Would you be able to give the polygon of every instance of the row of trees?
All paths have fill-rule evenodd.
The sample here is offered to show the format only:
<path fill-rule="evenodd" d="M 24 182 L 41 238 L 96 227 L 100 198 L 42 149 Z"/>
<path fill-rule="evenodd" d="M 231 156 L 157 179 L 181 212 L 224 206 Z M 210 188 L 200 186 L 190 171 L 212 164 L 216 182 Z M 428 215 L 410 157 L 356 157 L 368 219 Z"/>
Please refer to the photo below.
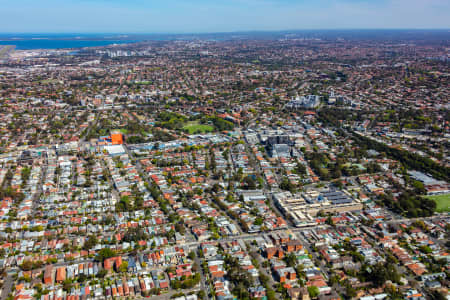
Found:
<path fill-rule="evenodd" d="M 238 259 L 230 256 L 226 256 L 225 261 L 227 269 L 227 275 L 231 282 L 233 283 L 234 287 L 232 291 L 233 294 L 238 296 L 239 299 L 250 299 L 250 295 L 248 290 L 254 283 L 253 279 L 248 272 L 244 270 L 240 267 Z"/>
<path fill-rule="evenodd" d="M 368 149 L 373 149 L 379 152 L 384 152 L 387 156 L 399 161 L 405 166 L 410 169 L 419 170 L 431 174 L 434 178 L 450 181 L 450 168 L 439 164 L 427 157 L 422 156 L 418 154 L 406 151 L 401 149 L 393 148 L 387 145 L 366 137 L 360 135 L 356 133 L 353 133 L 353 137 L 354 139 L 360 147 Z"/>
<path fill-rule="evenodd" d="M 380 195 L 380 201 L 386 206 L 390 209 L 399 214 L 409 217 L 413 218 L 422 217 L 426 217 L 431 216 L 434 212 L 436 208 L 436 203 L 434 200 L 418 196 L 412 192 L 404 191 L 396 200 L 390 193 Z"/>

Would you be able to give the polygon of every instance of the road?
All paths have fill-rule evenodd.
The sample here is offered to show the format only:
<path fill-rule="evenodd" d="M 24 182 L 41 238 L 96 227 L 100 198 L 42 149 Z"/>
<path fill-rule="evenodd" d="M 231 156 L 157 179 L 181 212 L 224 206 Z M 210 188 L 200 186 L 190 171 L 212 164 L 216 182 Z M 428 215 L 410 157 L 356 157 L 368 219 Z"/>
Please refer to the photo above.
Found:
<path fill-rule="evenodd" d="M 446 215 L 436 215 L 428 217 L 413 218 L 407 219 L 409 218 L 404 218 L 389 220 L 390 221 L 377 222 L 377 224 L 379 223 L 390 224 L 394 224 L 408 222 L 422 221 L 426 220 L 430 221 L 439 220 L 446 220 L 450 219 L 450 216 Z"/>
<path fill-rule="evenodd" d="M 197 263 L 198 268 L 198 272 L 199 272 L 201 276 L 201 280 L 200 284 L 201 290 L 205 291 L 206 295 L 209 295 L 207 286 L 206 281 L 208 279 L 206 274 L 204 274 L 201 262 L 198 256 L 198 252 L 196 251 L 194 252 L 196 253 L 195 260 L 196 265 Z"/>
<path fill-rule="evenodd" d="M 414 282 L 415 278 L 411 275 L 410 271 L 406 269 L 404 265 L 398 265 L 394 264 L 395 269 L 398 274 L 402 274 L 409 282 Z M 367 235 L 367 240 L 371 243 L 373 247 L 379 254 L 383 255 L 386 253 L 386 249 L 384 249 L 378 244 L 377 240 L 373 239 L 370 235 Z M 364 230 L 369 232 L 369 229 Z M 421 291 L 422 293 L 425 291 Z M 361 226 L 364 227 L 366 226 Z"/>
<path fill-rule="evenodd" d="M 0 298 L 0 300 L 5 300 L 7 299 L 9 294 L 11 291 L 14 281 L 12 275 L 8 275 L 3 284 L 2 290 Z"/>
<path fill-rule="evenodd" d="M 264 268 L 263 263 L 268 260 L 263 257 L 262 256 L 252 244 L 251 249 L 254 254 L 250 256 L 255 257 L 259 264 L 259 269 L 260 273 L 264 275 L 269 279 L 268 282 L 270 287 L 274 290 L 276 290 L 276 288 L 277 282 L 274 280 L 272 271 L 270 269 L 270 264 L 268 268 Z M 277 299 L 281 299 L 281 295 L 277 291 L 276 295 Z"/>
<path fill-rule="evenodd" d="M 86 139 L 89 135 L 93 127 L 94 129 L 97 125 L 100 113 L 96 113 L 93 124 L 90 126 L 89 126 L 87 131 L 85 135 L 80 139 L 80 143 L 82 143 L 86 141 Z"/>
<path fill-rule="evenodd" d="M 47 171 L 48 163 L 48 159 L 47 152 L 43 152 L 45 155 L 45 161 L 42 166 L 40 177 L 40 180 L 38 188 L 36 192 L 33 196 L 32 203 L 32 215 L 34 219 L 34 217 L 38 211 L 38 207 L 40 199 L 40 197 L 43 192 L 43 186 L 45 179 Z"/>
<path fill-rule="evenodd" d="M 323 224 L 323 225 L 306 226 L 301 228 L 277 229 L 269 231 L 262 233 L 250 233 L 242 234 L 239 236 L 223 238 L 219 241 L 228 242 L 240 239 L 247 241 L 260 236 L 263 234 L 269 234 L 272 232 L 282 232 L 301 233 L 308 230 L 330 228 L 330 225 Z M 52 265 L 54 266 L 65 266 L 77 263 L 82 263 L 93 262 L 95 259 L 81 259 L 77 260 L 64 262 L 59 262 Z M 184 245 L 192 249 L 198 248 L 203 242 L 196 241 L 194 242 L 185 243 Z M 445 219 L 449 219 L 450 217 L 434 216 L 433 217 L 419 218 L 421 220 L 430 220 Z M 312 252 L 308 242 L 300 235 L 298 235 L 301 241 L 304 245 L 308 251 Z M 381 223 L 406 222 L 410 222 L 415 219 L 409 219 L 405 218 L 403 219 L 386 222 L 379 222 Z M 149 253 L 153 250 L 145 250 L 147 251 L 142 251 L 142 253 Z M 127 258 L 126 254 L 124 257 Z M 201 263 L 199 266 L 201 267 Z M 158 268 L 157 266 L 154 268 Z"/>
<path fill-rule="evenodd" d="M 246 151 L 250 159 L 250 163 L 256 172 L 263 180 L 263 186 L 262 191 L 269 201 L 270 207 L 275 214 L 282 217 L 285 220 L 289 227 L 294 227 L 294 225 L 289 218 L 286 218 L 284 214 L 280 211 L 273 200 L 272 193 L 276 191 L 271 189 L 264 178 L 264 174 L 262 169 L 256 158 L 256 156 L 252 150 L 246 142 Z M 275 166 L 273 170 L 276 177 L 277 182 L 280 183 L 281 179 L 278 173 L 278 171 L 282 169 L 278 162 L 276 168 Z"/>
<path fill-rule="evenodd" d="M 401 218 L 375 223 L 392 224 L 407 222 L 413 222 L 417 220 L 426 220 L 433 221 L 450 218 L 449 216 L 438 215 L 430 217 L 413 219 Z M 294 228 L 291 224 L 288 229 L 277 229 L 268 231 L 264 233 L 285 231 L 289 231 L 294 233 L 298 233 L 313 229 L 330 227 L 327 225 L 312 225 L 299 228 Z M 264 234 L 260 232 L 258 233 L 243 233 L 238 236 L 224 238 L 219 241 L 228 242 L 239 239 L 247 241 L 251 240 Z M 1 293 L 0 300 L 5 300 L 10 292 L 14 283 L 13 277 L 9 274 L 4 282 L 3 288 Z M 201 275 L 200 287 L 189 291 L 201 289 L 208 293 L 208 288 L 206 282 L 207 274 L 204 274 L 201 265 L 200 259 L 196 256 L 195 261 L 199 267 L 199 271 Z M 94 259 L 80 259 L 75 261 L 59 262 L 53 265 L 54 267 L 71 265 L 71 264 L 92 262 Z M 150 180 L 140 164 L 139 160 L 136 160 L 136 168 L 148 183 L 151 184 Z M 308 242 L 300 235 L 298 235 L 305 248 L 317 259 L 317 255 L 312 250 Z M 37 206 L 36 206 L 40 195 L 42 192 L 42 181 L 36 194 L 36 198 L 33 202 L 33 214 L 35 213 Z M 166 294 L 152 297 L 154 299 L 169 299 L 174 294 L 178 293 L 180 291 L 172 291 Z M 185 245 L 192 249 L 200 247 L 201 242 L 195 241 L 185 243 Z M 44 167 L 42 168 L 41 181 L 45 178 L 47 163 L 47 159 Z M 273 285 L 273 277 L 261 267 L 262 272 L 270 278 Z M 130 158 L 135 158 L 127 146 L 124 147 Z M 261 174 L 260 166 L 252 160 L 255 169 Z M 253 158 L 253 154 L 251 150 L 247 149 L 248 154 Z M 160 266 L 155 266 L 148 269 L 160 269 Z M 269 193 L 270 191 L 264 186 L 264 192 Z M 94 123 L 96 124 L 98 120 L 98 113 Z M 147 250 L 142 253 L 148 253 L 152 250 Z M 232 163 L 234 163 L 232 156 L 230 154 Z M 89 127 L 87 135 L 91 132 Z M 262 261 L 258 258 L 261 264 L 262 266 Z M 186 294 L 189 290 L 187 291 L 182 291 Z M 105 167 L 104 163 L 101 167 Z M 323 271 L 327 271 L 326 267 Z"/>

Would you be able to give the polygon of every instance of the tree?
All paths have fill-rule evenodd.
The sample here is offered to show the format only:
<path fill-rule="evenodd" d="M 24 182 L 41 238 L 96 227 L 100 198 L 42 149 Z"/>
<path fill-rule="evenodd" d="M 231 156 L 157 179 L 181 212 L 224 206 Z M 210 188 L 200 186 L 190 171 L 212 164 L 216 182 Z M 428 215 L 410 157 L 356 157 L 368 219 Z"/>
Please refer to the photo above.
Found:
<path fill-rule="evenodd" d="M 123 261 L 121 265 L 119 266 L 118 271 L 122 273 L 123 273 L 127 272 L 128 268 L 128 263 L 127 261 Z"/>
<path fill-rule="evenodd" d="M 175 228 L 176 232 L 178 232 L 182 235 L 184 235 L 186 231 L 184 226 L 182 222 L 183 222 L 182 219 L 181 221 L 175 224 Z"/>
<path fill-rule="evenodd" d="M 259 226 L 263 224 L 263 219 L 261 217 L 257 217 L 254 222 L 254 225 L 258 225 Z"/>
<path fill-rule="evenodd" d="M 268 276 L 264 275 L 263 273 L 259 273 L 259 279 L 262 285 L 265 286 L 268 284 L 269 280 Z"/>
<path fill-rule="evenodd" d="M 437 290 L 434 290 L 430 292 L 430 296 L 432 300 L 443 300 L 448 299 L 442 294 L 443 293 Z"/>
<path fill-rule="evenodd" d="M 218 193 L 221 189 L 221 186 L 217 183 L 215 183 L 212 188 L 212 190 L 214 193 Z"/>
<path fill-rule="evenodd" d="M 244 185 L 244 189 L 251 190 L 256 189 L 256 183 L 252 176 L 248 175 L 250 176 L 246 176 L 243 181 Z"/>
<path fill-rule="evenodd" d="M 113 257 L 116 255 L 115 251 L 109 248 L 102 248 L 97 255 L 96 260 L 101 261 L 103 262 L 105 259 Z"/>
<path fill-rule="evenodd" d="M 201 300 L 205 299 L 206 295 L 205 291 L 201 290 L 197 293 L 198 298 Z"/>
<path fill-rule="evenodd" d="M 296 192 L 295 191 L 295 187 L 292 183 L 288 178 L 284 177 L 282 180 L 282 182 L 280 184 L 280 188 L 283 190 L 290 191 L 292 193 Z"/>
<path fill-rule="evenodd" d="M 352 298 L 356 297 L 357 293 L 357 291 L 350 285 L 352 284 L 347 283 L 345 286 L 346 291 L 346 295 L 351 298 Z"/>
<path fill-rule="evenodd" d="M 274 290 L 270 289 L 268 289 L 266 293 L 267 297 L 268 300 L 273 300 L 277 299 L 276 296 L 276 294 Z"/>
<path fill-rule="evenodd" d="M 446 180 L 448 181 L 450 178 L 450 170 L 447 166 L 441 165 L 428 157 L 422 156 L 416 153 L 411 152 L 391 147 L 385 144 L 379 142 L 367 137 L 361 135 L 353 131 L 353 138 L 356 144 L 366 149 L 373 149 L 379 152 L 385 152 L 387 156 L 399 161 L 403 165 L 408 168 L 425 172 L 431 174 L 434 178 Z"/>
<path fill-rule="evenodd" d="M 317 298 L 320 293 L 318 287 L 314 286 L 309 286 L 307 289 L 309 294 L 311 298 Z"/>
<path fill-rule="evenodd" d="M 329 225 L 333 226 L 335 225 L 331 215 L 329 215 L 326 220 L 326 223 Z"/>
<path fill-rule="evenodd" d="M 419 217 L 426 217 L 432 215 L 436 208 L 436 202 L 430 198 L 420 197 L 413 193 L 409 191 L 404 191 L 396 200 L 389 194 L 383 194 L 379 196 L 380 201 L 387 207 L 391 209 L 395 212 L 412 218 Z"/>
<path fill-rule="evenodd" d="M 72 288 L 73 285 L 71 280 L 68 278 L 64 280 L 63 285 L 63 290 L 67 292 L 69 292 Z"/>
<path fill-rule="evenodd" d="M 289 254 L 285 256 L 285 260 L 287 265 L 290 267 L 295 267 L 297 262 L 297 258 L 295 254 L 293 253 L 289 253 Z"/>
<path fill-rule="evenodd" d="M 90 235 L 88 239 L 85 242 L 83 246 L 84 251 L 85 250 L 89 250 L 92 249 L 96 244 L 97 246 L 98 241 L 95 235 Z"/>
<path fill-rule="evenodd" d="M 97 274 L 96 276 L 99 278 L 104 278 L 107 274 L 107 270 L 103 269 L 101 269 Z"/>
<path fill-rule="evenodd" d="M 413 188 L 414 187 L 417 194 L 425 194 L 426 192 L 426 190 L 423 183 L 419 181 L 415 180 L 414 180 L 412 184 Z"/>
<path fill-rule="evenodd" d="M 396 265 L 379 263 L 373 266 L 365 266 L 361 268 L 361 274 L 367 281 L 371 281 L 375 287 L 379 287 L 383 285 L 387 280 L 398 283 L 400 280 L 400 276 L 397 272 Z"/>
<path fill-rule="evenodd" d="M 83 274 L 79 274 L 77 280 L 77 282 L 81 283 L 85 282 L 88 278 L 87 275 Z"/>
<path fill-rule="evenodd" d="M 297 164 L 294 170 L 298 175 L 306 175 L 306 168 L 304 164 L 298 163 Z"/>
<path fill-rule="evenodd" d="M 120 201 L 116 203 L 116 210 L 121 211 L 129 211 L 133 208 L 131 204 L 131 202 L 128 196 L 124 196 L 122 197 L 121 197 Z"/>
<path fill-rule="evenodd" d="M 124 235 L 123 241 L 128 242 L 137 242 L 141 240 L 145 240 L 149 238 L 149 235 L 141 228 L 129 228 L 126 232 L 125 237 Z"/>
<path fill-rule="evenodd" d="M 21 269 L 25 271 L 29 271 L 32 270 L 33 266 L 33 262 L 30 260 L 25 260 L 20 266 Z"/>
<path fill-rule="evenodd" d="M 432 250 L 429 246 L 425 245 L 421 245 L 419 248 L 420 251 L 426 254 L 430 254 L 432 251 Z"/>
<path fill-rule="evenodd" d="M 334 285 L 339 283 L 340 281 L 340 277 L 337 275 L 333 275 L 329 278 L 331 279 L 329 280 L 331 285 Z"/>

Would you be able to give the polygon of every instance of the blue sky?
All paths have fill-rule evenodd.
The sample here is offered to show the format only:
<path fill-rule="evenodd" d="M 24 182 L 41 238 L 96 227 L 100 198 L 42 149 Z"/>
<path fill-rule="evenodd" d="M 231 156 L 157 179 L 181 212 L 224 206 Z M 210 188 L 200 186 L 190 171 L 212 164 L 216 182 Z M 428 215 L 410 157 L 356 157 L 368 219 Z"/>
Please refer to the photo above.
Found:
<path fill-rule="evenodd" d="M 66 32 L 165 33 L 220 32 L 259 30 L 322 29 L 380 28 L 450 28 L 450 0 L 224 0 L 220 1 L 210 0 L 38 0 L 0 0 L 0 32 L 47 32 Z"/>

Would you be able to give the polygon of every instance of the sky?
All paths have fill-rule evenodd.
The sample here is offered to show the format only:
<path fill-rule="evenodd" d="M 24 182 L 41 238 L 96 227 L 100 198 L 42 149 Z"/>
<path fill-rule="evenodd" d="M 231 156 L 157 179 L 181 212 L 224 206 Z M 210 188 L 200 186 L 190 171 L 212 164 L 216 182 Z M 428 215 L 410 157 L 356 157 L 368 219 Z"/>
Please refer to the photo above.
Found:
<path fill-rule="evenodd" d="M 0 0 L 0 32 L 7 33 L 155 33 L 189 33 L 284 30 L 307 29 L 366 29 L 401 28 L 416 29 L 439 28 L 450 29 L 450 0 L 13 0 Z"/>

